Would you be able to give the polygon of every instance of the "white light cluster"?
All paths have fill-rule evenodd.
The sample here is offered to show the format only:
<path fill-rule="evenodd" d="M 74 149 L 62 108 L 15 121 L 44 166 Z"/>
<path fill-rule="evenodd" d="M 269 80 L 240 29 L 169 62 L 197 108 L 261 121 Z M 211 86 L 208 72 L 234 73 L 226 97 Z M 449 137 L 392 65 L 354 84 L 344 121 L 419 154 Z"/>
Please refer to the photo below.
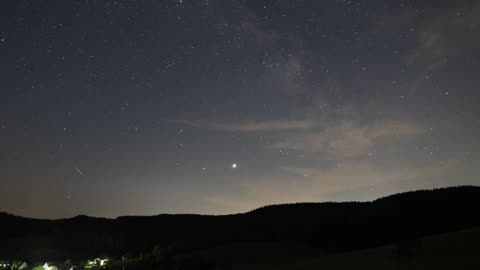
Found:
<path fill-rule="evenodd" d="M 88 261 L 86 267 L 88 269 L 95 267 L 102 267 L 106 265 L 109 260 L 107 259 L 103 259 L 97 258 L 92 261 Z"/>
<path fill-rule="evenodd" d="M 58 268 L 54 266 L 49 266 L 48 263 L 46 263 L 41 267 L 45 270 L 58 270 Z"/>
<path fill-rule="evenodd" d="M 99 259 L 99 262 L 100 266 L 104 266 L 108 261 L 108 259 Z"/>

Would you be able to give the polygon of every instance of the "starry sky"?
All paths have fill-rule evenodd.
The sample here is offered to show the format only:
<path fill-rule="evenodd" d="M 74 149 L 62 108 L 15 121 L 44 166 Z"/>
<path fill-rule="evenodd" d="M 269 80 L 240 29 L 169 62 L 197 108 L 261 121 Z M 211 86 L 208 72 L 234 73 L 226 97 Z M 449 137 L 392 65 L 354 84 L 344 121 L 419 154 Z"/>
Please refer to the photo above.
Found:
<path fill-rule="evenodd" d="M 68 0 L 46 1 L 2 0 L 0 18 L 0 211 L 31 217 L 58 218 L 83 214 L 106 217 L 168 213 L 221 214 L 243 212 L 268 204 L 310 201 L 361 201 L 410 190 L 480 183 L 480 107 L 480 1 L 288 0 Z"/>

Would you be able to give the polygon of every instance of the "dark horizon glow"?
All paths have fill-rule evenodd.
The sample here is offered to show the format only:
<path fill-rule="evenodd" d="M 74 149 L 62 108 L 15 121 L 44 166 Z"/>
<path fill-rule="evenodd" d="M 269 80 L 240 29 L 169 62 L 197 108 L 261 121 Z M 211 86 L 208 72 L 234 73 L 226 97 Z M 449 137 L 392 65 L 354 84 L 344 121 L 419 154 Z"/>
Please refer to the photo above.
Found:
<path fill-rule="evenodd" d="M 246 0 L 197 0 L 134 1 L 120 0 L 44 1 L 9 0 L 0 9 L 0 195 L 0 211 L 28 217 L 51 218 L 72 217 L 80 214 L 103 217 L 168 213 L 222 214 L 244 212 L 269 204 L 314 201 L 364 201 L 404 191 L 459 185 L 479 185 L 480 138 L 480 78 L 480 3 L 473 1 L 397 1 L 285 0 L 280 1 Z"/>

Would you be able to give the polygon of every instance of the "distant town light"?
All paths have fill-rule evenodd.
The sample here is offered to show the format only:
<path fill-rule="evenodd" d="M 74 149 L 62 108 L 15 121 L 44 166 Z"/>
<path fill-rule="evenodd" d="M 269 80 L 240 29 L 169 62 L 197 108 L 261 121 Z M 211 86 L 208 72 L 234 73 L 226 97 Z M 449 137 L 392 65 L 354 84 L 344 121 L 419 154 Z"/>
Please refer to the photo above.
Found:
<path fill-rule="evenodd" d="M 108 261 L 108 259 L 99 259 L 100 266 L 104 266 Z"/>
<path fill-rule="evenodd" d="M 46 263 L 41 267 L 45 270 L 54 270 L 54 266 L 49 266 L 48 263 Z"/>

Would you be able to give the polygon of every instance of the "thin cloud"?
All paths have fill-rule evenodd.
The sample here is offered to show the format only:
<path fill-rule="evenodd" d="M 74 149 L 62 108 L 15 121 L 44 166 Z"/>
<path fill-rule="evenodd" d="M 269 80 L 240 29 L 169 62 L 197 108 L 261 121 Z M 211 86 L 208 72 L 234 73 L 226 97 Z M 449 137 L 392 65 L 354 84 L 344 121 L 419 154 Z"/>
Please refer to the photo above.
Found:
<path fill-rule="evenodd" d="M 251 132 L 270 132 L 277 131 L 300 130 L 306 130 L 314 128 L 319 126 L 319 121 L 311 120 L 278 120 L 258 122 L 227 123 L 212 122 L 204 121 L 189 121 L 183 120 L 177 122 L 191 126 L 199 128 L 211 129 L 218 130 L 228 131 Z"/>
<path fill-rule="evenodd" d="M 408 64 L 420 64 L 426 67 L 426 70 L 431 70 L 439 68 L 448 63 L 448 58 L 459 54 L 463 54 L 467 51 L 477 50 L 480 45 L 480 35 L 477 34 L 480 30 L 480 3 L 476 3 L 471 1 L 451 1 L 439 5 L 432 13 L 422 14 L 414 10 L 410 10 L 390 14 L 380 20 L 375 20 L 372 30 L 376 32 L 408 31 L 407 35 L 416 37 L 416 44 L 405 56 L 405 62 Z"/>
<path fill-rule="evenodd" d="M 314 131 L 291 134 L 283 139 L 273 144 L 273 148 L 297 150 L 304 152 L 322 152 L 327 153 L 336 157 L 344 158 L 361 156 L 367 153 L 375 140 L 382 138 L 409 138 L 421 135 L 428 130 L 415 123 L 396 121 L 386 121 L 368 125 L 361 125 L 350 122 L 345 122 L 321 131 Z"/>
<path fill-rule="evenodd" d="M 256 38 L 257 43 L 261 46 L 269 46 L 278 41 L 280 37 L 279 33 L 278 33 L 274 31 L 269 31 L 263 30 L 258 28 L 256 24 L 253 22 L 255 18 L 253 17 L 254 18 L 250 18 L 244 22 L 243 22 L 240 29 L 246 33 L 251 34 Z"/>

